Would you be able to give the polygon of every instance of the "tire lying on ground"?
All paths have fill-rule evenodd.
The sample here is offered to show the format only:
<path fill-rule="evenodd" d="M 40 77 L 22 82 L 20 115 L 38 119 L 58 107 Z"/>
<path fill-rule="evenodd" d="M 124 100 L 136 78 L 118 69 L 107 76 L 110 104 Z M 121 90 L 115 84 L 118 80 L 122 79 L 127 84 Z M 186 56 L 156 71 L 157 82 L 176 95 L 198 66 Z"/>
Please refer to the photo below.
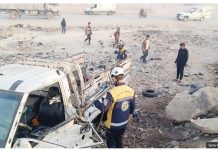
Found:
<path fill-rule="evenodd" d="M 158 96 L 157 92 L 154 91 L 156 90 L 149 89 L 148 90 L 142 91 L 142 95 L 145 97 L 154 98 L 152 97 L 157 97 Z"/>

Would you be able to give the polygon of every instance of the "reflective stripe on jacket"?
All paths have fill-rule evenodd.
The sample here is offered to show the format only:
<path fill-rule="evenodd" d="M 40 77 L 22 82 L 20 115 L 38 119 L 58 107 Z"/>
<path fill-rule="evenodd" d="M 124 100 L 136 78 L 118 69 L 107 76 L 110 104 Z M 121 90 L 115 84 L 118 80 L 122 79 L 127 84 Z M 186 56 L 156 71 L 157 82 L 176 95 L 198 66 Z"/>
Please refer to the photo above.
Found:
<path fill-rule="evenodd" d="M 128 86 L 126 85 L 120 85 L 122 86 L 117 86 L 115 87 L 111 90 L 108 92 L 111 94 L 112 98 L 112 103 L 107 112 L 107 119 L 105 123 L 106 128 L 122 128 L 127 126 L 129 116 L 135 104 L 134 99 L 134 90 Z"/>

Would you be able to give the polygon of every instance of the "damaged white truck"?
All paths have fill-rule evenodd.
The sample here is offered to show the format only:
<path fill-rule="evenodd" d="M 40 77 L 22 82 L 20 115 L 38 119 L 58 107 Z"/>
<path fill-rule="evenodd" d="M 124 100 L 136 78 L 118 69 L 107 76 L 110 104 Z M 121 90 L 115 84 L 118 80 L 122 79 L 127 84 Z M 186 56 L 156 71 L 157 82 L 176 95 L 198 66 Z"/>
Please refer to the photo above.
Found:
<path fill-rule="evenodd" d="M 15 64 L 7 65 L 0 67 L 0 140 L 0 148 L 72 148 L 76 147 L 80 148 L 91 147 L 95 147 L 103 143 L 102 139 L 96 131 L 94 125 L 93 121 L 100 113 L 100 111 L 92 105 L 94 100 L 103 98 L 112 86 L 110 74 L 110 69 L 106 70 L 99 74 L 93 76 L 86 81 L 85 60 L 85 53 L 80 53 L 67 60 L 56 61 L 29 59 L 20 61 Z M 128 81 L 131 63 L 129 59 L 114 65 L 115 66 L 119 66 L 124 68 L 126 74 L 125 79 Z"/>

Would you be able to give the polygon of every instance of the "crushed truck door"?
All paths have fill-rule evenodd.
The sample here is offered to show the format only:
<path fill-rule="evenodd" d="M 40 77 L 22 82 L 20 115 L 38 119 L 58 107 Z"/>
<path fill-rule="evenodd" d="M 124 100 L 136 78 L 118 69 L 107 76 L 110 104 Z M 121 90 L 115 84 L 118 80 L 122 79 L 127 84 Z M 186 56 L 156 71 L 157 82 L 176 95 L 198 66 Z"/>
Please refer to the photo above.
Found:
<path fill-rule="evenodd" d="M 43 135 L 37 139 L 25 138 L 18 139 L 14 145 L 14 148 L 33 148 L 31 147 L 38 148 L 73 148 L 77 147 L 79 148 L 94 147 L 103 143 L 102 139 L 95 130 L 90 123 L 75 123 L 75 119 L 71 119 L 71 120 L 59 125 L 54 128 L 53 128 Z"/>

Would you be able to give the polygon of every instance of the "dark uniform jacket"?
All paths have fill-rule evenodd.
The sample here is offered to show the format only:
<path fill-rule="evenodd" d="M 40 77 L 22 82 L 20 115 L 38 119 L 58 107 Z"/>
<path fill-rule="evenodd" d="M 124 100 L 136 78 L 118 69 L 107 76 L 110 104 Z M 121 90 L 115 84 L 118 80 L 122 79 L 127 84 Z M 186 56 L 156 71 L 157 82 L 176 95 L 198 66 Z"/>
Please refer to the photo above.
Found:
<path fill-rule="evenodd" d="M 123 83 L 123 84 L 118 85 L 116 86 L 107 93 L 107 95 L 106 99 L 104 99 L 103 103 L 97 101 L 94 103 L 95 107 L 96 107 L 103 112 L 106 112 L 107 114 L 106 120 L 105 124 L 106 128 L 111 129 L 109 128 L 118 129 L 122 129 L 126 127 L 128 123 L 129 115 L 132 114 L 135 108 L 135 93 L 133 89 Z"/>
<path fill-rule="evenodd" d="M 177 58 L 175 62 L 178 66 L 185 66 L 188 60 L 188 50 L 186 48 L 182 49 L 180 47 Z"/>

